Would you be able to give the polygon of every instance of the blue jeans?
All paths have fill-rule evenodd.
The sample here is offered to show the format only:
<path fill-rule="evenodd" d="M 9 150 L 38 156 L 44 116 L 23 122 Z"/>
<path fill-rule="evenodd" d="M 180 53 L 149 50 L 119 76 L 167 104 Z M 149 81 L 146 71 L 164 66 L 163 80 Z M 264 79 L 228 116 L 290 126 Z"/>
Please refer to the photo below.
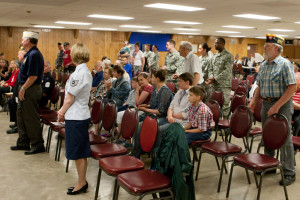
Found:
<path fill-rule="evenodd" d="M 206 131 L 201 133 L 187 133 L 186 136 L 187 141 L 189 145 L 194 141 L 202 140 L 206 140 L 210 138 L 212 133 L 212 130 L 210 129 Z"/>

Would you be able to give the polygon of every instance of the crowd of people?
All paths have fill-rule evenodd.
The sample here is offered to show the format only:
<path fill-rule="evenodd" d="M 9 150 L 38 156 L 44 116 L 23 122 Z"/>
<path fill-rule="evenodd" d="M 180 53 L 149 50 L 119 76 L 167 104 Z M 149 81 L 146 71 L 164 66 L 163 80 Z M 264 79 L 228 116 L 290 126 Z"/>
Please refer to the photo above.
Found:
<path fill-rule="evenodd" d="M 245 59 L 241 62 L 225 49 L 225 38 L 216 38 L 214 46 L 216 53 L 212 54 L 207 43 L 201 43 L 198 50 L 201 56 L 197 57 L 192 51 L 192 43 L 185 41 L 181 42 L 177 52 L 175 40 L 170 40 L 166 42 L 167 53 L 163 65 L 159 66 L 160 55 L 156 45 L 145 44 L 145 52 L 140 51 L 140 42 L 134 43 L 134 49 L 130 51 L 131 46 L 126 40 L 123 47 L 117 54 L 117 61 L 113 65 L 110 59 L 105 56 L 96 63 L 91 73 L 86 63 L 90 61 L 90 51 L 86 45 L 77 42 L 71 48 L 68 42 L 58 43 L 59 50 L 55 64 L 56 71 L 72 74 L 65 85 L 65 100 L 58 112 L 58 122 L 65 123 L 65 132 L 66 154 L 67 159 L 75 161 L 78 174 L 78 182 L 75 186 L 68 189 L 68 194 L 73 195 L 86 192 L 88 185 L 86 178 L 87 158 L 91 156 L 88 132 L 90 125 L 90 102 L 101 96 L 106 104 L 110 99 L 114 100 L 118 109 L 117 120 L 117 134 L 120 134 L 121 124 L 124 112 L 130 105 L 138 108 L 139 123 L 134 143 L 135 147 L 131 155 L 140 157 L 142 150 L 139 143 L 139 138 L 143 121 L 148 113 L 156 114 L 160 132 L 163 133 L 173 123 L 179 123 L 185 130 L 187 143 L 191 145 L 193 141 L 209 139 L 216 124 L 213 120 L 213 114 L 206 104 L 213 90 L 221 90 L 224 95 L 224 103 L 222 108 L 223 118 L 230 118 L 230 97 L 234 63 L 243 63 Z M 38 33 L 32 32 L 24 32 L 20 49 L 18 53 L 18 60 L 11 61 L 9 67 L 4 54 L 0 54 L 0 105 L 4 107 L 4 94 L 12 91 L 13 95 L 9 100 L 10 119 L 13 123 L 7 133 L 20 133 L 16 145 L 11 147 L 11 150 L 25 150 L 25 155 L 40 153 L 45 151 L 42 129 L 39 113 L 39 109 L 48 105 L 55 82 L 50 73 L 51 69 L 50 62 L 44 60 L 43 56 L 37 47 L 38 41 Z M 248 107 L 253 111 L 259 98 L 263 98 L 262 117 L 262 126 L 269 116 L 277 112 L 284 114 L 290 123 L 292 118 L 297 120 L 296 132 L 299 132 L 299 118 L 300 102 L 299 93 L 294 94 L 296 90 L 296 82 L 294 70 L 291 62 L 280 56 L 282 49 L 282 38 L 275 36 L 268 36 L 264 48 L 265 59 L 256 70 L 256 92 Z M 285 144 L 281 150 L 281 159 L 284 171 L 284 179 L 288 185 L 295 181 L 294 153 L 290 134 Z M 132 141 L 120 138 L 116 142 L 127 147 L 132 147 Z M 173 93 L 165 83 L 172 82 L 177 86 L 177 92 Z M 274 151 L 265 148 L 265 154 L 274 156 Z M 98 132 L 99 124 L 94 124 L 95 132 Z M 293 116 L 293 104 L 296 111 Z"/>

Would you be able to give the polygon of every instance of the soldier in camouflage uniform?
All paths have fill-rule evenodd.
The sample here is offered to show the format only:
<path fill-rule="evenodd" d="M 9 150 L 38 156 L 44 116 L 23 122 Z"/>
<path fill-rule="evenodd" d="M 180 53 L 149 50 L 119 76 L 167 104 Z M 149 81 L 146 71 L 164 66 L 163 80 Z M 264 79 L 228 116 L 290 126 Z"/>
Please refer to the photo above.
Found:
<path fill-rule="evenodd" d="M 148 69 L 150 59 L 151 59 L 152 52 L 150 50 L 150 44 L 146 44 L 145 46 L 145 50 L 144 54 L 145 58 L 145 63 L 143 71 L 148 72 L 149 72 L 149 67 Z"/>
<path fill-rule="evenodd" d="M 164 64 L 162 67 L 163 70 L 164 68 L 167 72 L 166 77 L 166 81 L 177 81 L 172 77 L 176 74 L 175 73 L 179 76 L 183 71 L 183 63 L 184 59 L 180 56 L 179 52 L 175 49 L 175 41 L 173 40 L 168 40 L 167 43 L 166 47 L 169 52 L 166 55 Z"/>
<path fill-rule="evenodd" d="M 159 67 L 159 63 L 160 55 L 158 51 L 157 51 L 158 49 L 157 45 L 153 45 L 152 49 L 153 51 L 149 60 L 148 65 L 149 69 L 157 71 Z"/>
<path fill-rule="evenodd" d="M 224 102 L 222 110 L 223 110 L 223 116 L 227 117 L 229 115 L 230 109 L 229 104 L 230 106 L 231 79 L 232 81 L 232 68 L 234 59 L 232 54 L 229 52 L 224 48 L 225 44 L 225 42 L 224 38 L 217 38 L 215 42 L 215 48 L 218 52 L 212 57 L 210 64 L 211 65 L 209 69 L 208 77 L 209 77 L 208 81 L 205 83 L 209 84 L 213 84 L 215 90 L 219 90 L 223 91 L 224 97 Z"/>
<path fill-rule="evenodd" d="M 204 88 L 206 93 L 205 103 L 206 102 L 208 101 L 210 96 L 212 92 L 212 85 L 210 84 L 206 84 L 205 81 L 207 81 L 209 76 L 208 75 L 209 71 L 209 67 L 211 67 L 210 63 L 211 59 L 208 54 L 208 53 L 211 49 L 212 48 L 208 47 L 207 43 L 202 42 L 199 46 L 198 52 L 202 55 L 199 58 L 200 65 L 202 68 L 203 77 L 204 81 L 200 86 Z"/>
<path fill-rule="evenodd" d="M 56 68 L 58 73 L 63 72 L 64 69 L 62 65 L 63 63 L 63 54 L 64 50 L 63 46 L 61 42 L 58 42 L 58 48 L 59 50 L 56 61 L 55 62 L 55 68 Z"/>

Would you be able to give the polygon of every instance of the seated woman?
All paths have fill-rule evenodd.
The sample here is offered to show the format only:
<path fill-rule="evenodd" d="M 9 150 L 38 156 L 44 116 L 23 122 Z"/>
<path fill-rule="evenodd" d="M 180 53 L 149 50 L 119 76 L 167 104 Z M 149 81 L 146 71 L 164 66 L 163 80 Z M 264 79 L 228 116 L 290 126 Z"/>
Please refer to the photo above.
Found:
<path fill-rule="evenodd" d="M 91 96 L 92 96 L 92 99 L 96 99 L 94 98 L 101 96 L 99 97 L 104 97 L 107 91 L 107 88 L 105 84 L 105 81 L 111 81 L 111 82 L 113 81 L 112 74 L 112 68 L 108 66 L 107 65 L 104 69 L 103 74 L 103 79 L 99 84 L 97 87 L 96 91 L 95 89 L 94 91 Z"/>
<path fill-rule="evenodd" d="M 9 68 L 11 68 L 12 74 L 10 77 L 10 79 L 6 81 L 1 81 L 0 84 L 0 103 L 2 107 L 4 103 L 3 101 L 3 97 L 2 99 L 3 94 L 7 93 L 12 92 L 14 86 L 15 86 L 18 75 L 20 68 L 21 62 L 17 61 L 18 60 L 15 60 L 11 61 L 11 64 Z"/>
<path fill-rule="evenodd" d="M 8 65 L 7 65 L 5 60 L 0 60 L 0 79 L 1 81 L 5 81 L 9 79 L 6 79 L 8 74 Z"/>

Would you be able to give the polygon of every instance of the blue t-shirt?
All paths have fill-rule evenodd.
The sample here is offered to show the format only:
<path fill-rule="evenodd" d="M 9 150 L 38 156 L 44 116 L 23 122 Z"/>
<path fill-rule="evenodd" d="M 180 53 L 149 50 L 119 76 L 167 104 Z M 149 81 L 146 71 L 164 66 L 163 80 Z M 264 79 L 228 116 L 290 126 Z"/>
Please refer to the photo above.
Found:
<path fill-rule="evenodd" d="M 132 67 L 128 62 L 127 64 L 123 66 L 124 70 L 128 73 L 131 81 L 132 83 Z"/>
<path fill-rule="evenodd" d="M 44 67 L 44 60 L 42 55 L 38 48 L 35 46 L 34 46 L 24 55 L 24 59 L 23 63 L 20 68 L 20 71 L 18 76 L 18 80 L 20 84 L 24 84 L 27 80 L 29 76 L 37 76 L 37 78 L 34 83 L 35 84 L 40 84 L 42 83 Z"/>
<path fill-rule="evenodd" d="M 99 72 L 94 75 L 92 83 L 92 87 L 97 87 L 99 84 L 103 79 L 103 70 Z"/>

